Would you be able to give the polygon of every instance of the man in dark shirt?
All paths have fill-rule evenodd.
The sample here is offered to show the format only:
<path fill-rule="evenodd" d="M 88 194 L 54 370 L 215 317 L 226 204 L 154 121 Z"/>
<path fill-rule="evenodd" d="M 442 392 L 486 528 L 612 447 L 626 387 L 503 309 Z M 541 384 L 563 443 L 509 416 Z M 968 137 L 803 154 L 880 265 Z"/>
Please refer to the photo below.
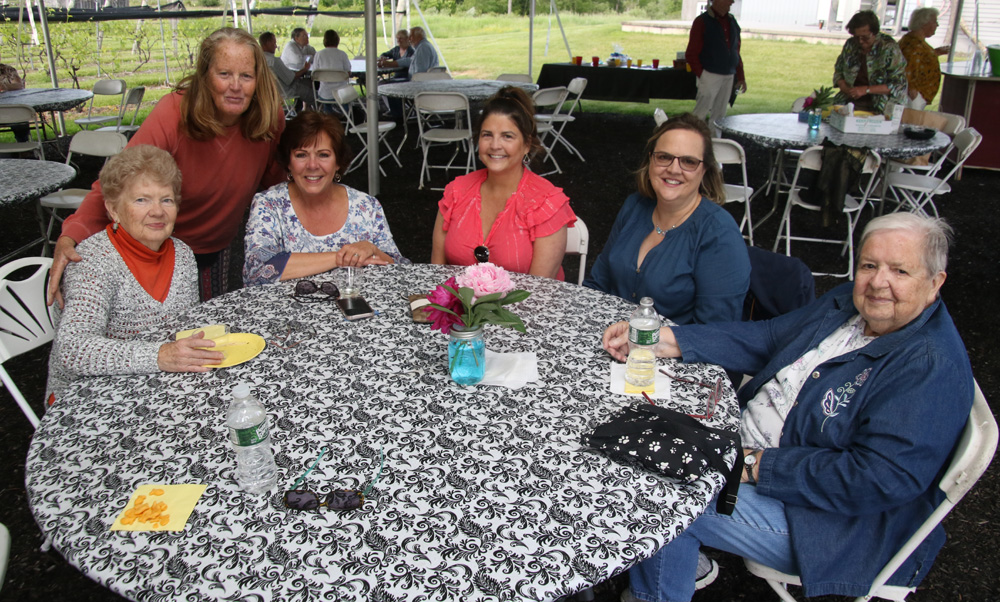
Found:
<path fill-rule="evenodd" d="M 725 118 L 729 98 L 733 89 L 734 80 L 741 91 L 747 90 L 740 50 L 740 28 L 735 19 L 729 12 L 734 0 L 713 0 L 706 11 L 697 17 L 693 23 L 685 56 L 687 63 L 699 81 L 694 114 L 703 119 L 711 113 L 711 122 Z"/>

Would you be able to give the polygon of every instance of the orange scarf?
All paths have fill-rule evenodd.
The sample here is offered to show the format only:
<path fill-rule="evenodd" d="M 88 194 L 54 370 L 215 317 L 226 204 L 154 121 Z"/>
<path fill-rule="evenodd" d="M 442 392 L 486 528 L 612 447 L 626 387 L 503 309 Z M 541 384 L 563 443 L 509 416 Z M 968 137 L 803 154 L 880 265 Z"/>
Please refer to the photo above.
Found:
<path fill-rule="evenodd" d="M 135 239 L 120 227 L 115 231 L 110 224 L 105 228 L 109 239 L 124 261 L 131 273 L 146 292 L 160 303 L 164 302 L 169 293 L 175 262 L 175 249 L 172 239 L 168 238 L 161 247 L 159 251 L 153 251 Z"/>

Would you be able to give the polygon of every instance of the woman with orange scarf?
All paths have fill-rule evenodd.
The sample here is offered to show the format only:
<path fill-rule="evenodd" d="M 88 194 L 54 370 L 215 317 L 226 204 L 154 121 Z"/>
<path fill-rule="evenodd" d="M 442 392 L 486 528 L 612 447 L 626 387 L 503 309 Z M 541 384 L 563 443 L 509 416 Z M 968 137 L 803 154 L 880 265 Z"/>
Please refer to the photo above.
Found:
<path fill-rule="evenodd" d="M 175 342 L 163 343 L 164 333 L 158 332 L 168 318 L 198 302 L 197 269 L 193 253 L 185 243 L 171 237 L 177 215 L 182 174 L 168 152 L 148 145 L 130 147 L 109 161 L 99 174 L 107 211 L 113 223 L 76 247 L 83 260 L 67 267 L 63 284 L 65 306 L 50 355 L 48 389 L 51 403 L 72 380 L 86 375 L 148 373 L 160 371 L 179 372 L 202 372 L 223 359 L 223 353 L 206 349 L 215 343 L 203 340 L 203 333 Z"/>

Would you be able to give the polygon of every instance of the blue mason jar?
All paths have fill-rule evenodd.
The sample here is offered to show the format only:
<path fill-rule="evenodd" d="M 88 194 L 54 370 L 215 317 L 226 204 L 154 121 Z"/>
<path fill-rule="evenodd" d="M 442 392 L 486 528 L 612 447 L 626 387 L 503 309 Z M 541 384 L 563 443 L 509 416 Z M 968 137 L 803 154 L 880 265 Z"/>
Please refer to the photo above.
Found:
<path fill-rule="evenodd" d="M 818 130 L 822 121 L 822 114 L 821 109 L 815 109 L 809 114 L 808 119 L 808 124 L 810 129 L 814 130 Z"/>
<path fill-rule="evenodd" d="M 461 385 L 473 385 L 482 381 L 485 373 L 485 346 L 483 338 L 484 330 L 482 326 L 467 330 L 461 325 L 451 328 L 448 352 L 449 370 L 452 380 Z"/>

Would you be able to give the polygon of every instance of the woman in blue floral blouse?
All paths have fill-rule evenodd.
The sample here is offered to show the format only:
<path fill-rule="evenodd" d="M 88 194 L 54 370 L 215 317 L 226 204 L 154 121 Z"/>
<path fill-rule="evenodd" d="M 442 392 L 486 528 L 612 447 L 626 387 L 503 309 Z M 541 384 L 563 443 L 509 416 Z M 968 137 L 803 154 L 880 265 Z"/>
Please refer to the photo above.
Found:
<path fill-rule="evenodd" d="M 871 11 L 860 11 L 851 18 L 846 27 L 852 36 L 845 44 L 836 62 L 833 81 L 840 91 L 833 102 L 840 104 L 854 103 L 856 109 L 882 113 L 889 101 L 906 105 L 908 100 L 905 68 L 906 62 L 896 41 L 888 35 L 881 33 L 878 17 Z"/>
<path fill-rule="evenodd" d="M 400 253 L 393 239 L 380 204 L 375 198 L 340 183 L 342 169 L 350 164 L 351 157 L 340 122 L 331 116 L 311 111 L 301 114 L 288 124 L 279 144 L 278 157 L 289 172 L 289 182 L 276 185 L 254 197 L 245 238 L 244 284 L 250 286 L 315 275 L 342 266 L 382 265 L 396 262 L 409 263 Z"/>

